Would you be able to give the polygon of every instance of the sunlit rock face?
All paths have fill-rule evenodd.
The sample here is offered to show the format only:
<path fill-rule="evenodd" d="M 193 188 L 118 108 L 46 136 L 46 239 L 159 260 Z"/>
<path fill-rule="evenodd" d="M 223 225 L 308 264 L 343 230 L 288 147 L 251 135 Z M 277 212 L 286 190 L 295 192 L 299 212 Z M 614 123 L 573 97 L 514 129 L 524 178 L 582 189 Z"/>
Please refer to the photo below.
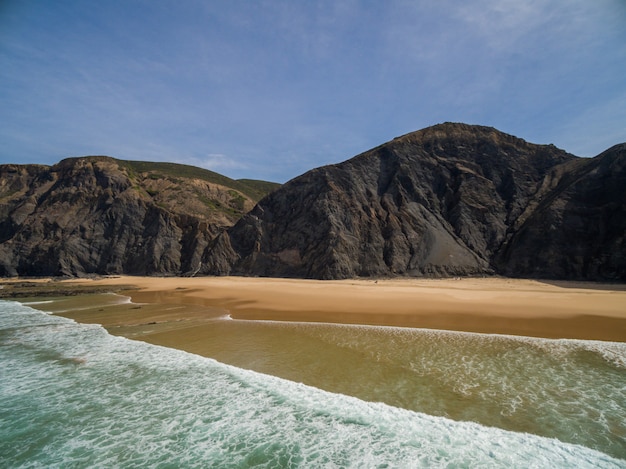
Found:
<path fill-rule="evenodd" d="M 0 276 L 81 276 L 94 274 L 173 275 L 244 275 L 336 279 L 356 277 L 440 277 L 482 275 L 585 280 L 626 281 L 626 144 L 617 145 L 594 158 L 579 158 L 551 145 L 536 145 L 487 127 L 445 123 L 405 135 L 339 164 L 313 169 L 280 187 L 261 181 L 235 181 L 209 171 L 182 165 L 123 161 L 105 157 L 70 158 L 55 165 L 0 165 Z"/>
<path fill-rule="evenodd" d="M 33 165 L 0 165 L 0 276 L 80 276 L 91 274 L 177 275 L 195 272 L 200 266 L 201 257 L 209 243 L 220 231 L 230 226 L 255 204 L 262 194 L 215 173 L 182 165 L 122 161 L 106 157 L 68 158 L 53 166 Z"/>

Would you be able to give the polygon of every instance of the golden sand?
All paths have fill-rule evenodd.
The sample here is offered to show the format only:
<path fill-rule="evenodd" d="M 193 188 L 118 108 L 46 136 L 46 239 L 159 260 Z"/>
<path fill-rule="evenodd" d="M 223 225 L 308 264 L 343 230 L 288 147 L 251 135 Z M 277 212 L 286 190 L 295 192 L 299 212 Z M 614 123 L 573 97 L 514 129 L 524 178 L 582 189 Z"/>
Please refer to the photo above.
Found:
<path fill-rule="evenodd" d="M 554 338 L 575 338 L 626 342 L 626 285 L 612 285 L 491 278 L 479 279 L 406 279 L 321 281 L 314 280 L 228 277 L 165 278 L 121 276 L 91 280 L 70 280 L 74 283 L 98 285 L 134 285 L 139 289 L 128 292 L 134 303 L 159 305 L 157 313 L 129 309 L 123 316 L 97 318 L 103 326 L 110 326 L 114 320 L 117 327 L 137 324 L 137 316 L 142 314 L 144 320 L 157 317 L 159 323 L 170 323 L 171 327 L 162 328 L 159 343 L 174 347 L 184 320 L 199 320 L 204 315 L 228 314 L 234 319 L 295 321 L 398 326 Z M 195 323 L 186 321 L 188 327 Z"/>

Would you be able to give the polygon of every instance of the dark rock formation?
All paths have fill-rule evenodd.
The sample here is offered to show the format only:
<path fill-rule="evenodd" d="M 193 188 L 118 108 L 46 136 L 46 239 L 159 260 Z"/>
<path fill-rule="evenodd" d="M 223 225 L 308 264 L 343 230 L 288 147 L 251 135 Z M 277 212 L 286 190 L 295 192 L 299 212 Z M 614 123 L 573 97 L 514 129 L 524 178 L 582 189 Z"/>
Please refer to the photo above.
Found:
<path fill-rule="evenodd" d="M 626 143 L 613 147 L 592 159 L 579 159 L 556 168 L 546 176 L 526 217 L 522 217 L 499 252 L 495 260 L 498 271 L 504 275 L 540 278 L 594 280 L 626 281 Z"/>
<path fill-rule="evenodd" d="M 200 272 L 207 274 L 277 276 L 329 279 L 365 276 L 451 276 L 495 274 L 583 280 L 626 280 L 626 247 L 624 239 L 626 224 L 626 157 L 623 144 L 593 159 L 578 158 L 551 145 L 535 145 L 491 128 L 458 124 L 442 124 L 403 136 L 345 162 L 308 171 L 268 196 L 231 228 L 217 237 L 205 254 Z"/>
<path fill-rule="evenodd" d="M 0 165 L 0 276 L 44 276 L 100 274 L 181 275 L 203 274 L 297 277 L 328 279 L 356 277 L 499 275 L 555 279 L 626 281 L 626 144 L 615 146 L 595 158 L 579 158 L 549 145 L 536 145 L 487 127 L 445 123 L 403 136 L 341 163 L 309 171 L 253 204 L 277 185 L 256 181 L 235 181 L 212 172 L 183 165 L 121 161 L 106 157 L 73 158 L 51 167 L 36 165 Z"/>
<path fill-rule="evenodd" d="M 37 165 L 0 165 L 0 276 L 80 276 L 91 273 L 104 274 L 170 275 L 192 273 L 199 269 L 201 257 L 210 241 L 222 230 L 231 225 L 257 201 L 255 189 L 208 171 L 180 165 L 121 161 L 106 157 L 69 158 L 52 167 Z"/>

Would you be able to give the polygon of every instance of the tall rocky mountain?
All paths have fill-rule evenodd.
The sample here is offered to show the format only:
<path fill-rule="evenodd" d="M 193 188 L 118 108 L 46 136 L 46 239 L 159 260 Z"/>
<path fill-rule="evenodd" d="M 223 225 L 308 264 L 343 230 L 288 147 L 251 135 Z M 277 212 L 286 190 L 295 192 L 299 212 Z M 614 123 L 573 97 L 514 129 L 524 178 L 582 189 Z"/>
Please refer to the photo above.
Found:
<path fill-rule="evenodd" d="M 183 165 L 119 160 L 107 157 L 68 158 L 53 166 L 33 165 L 0 165 L 0 275 L 79 276 L 92 273 L 103 274 L 191 274 L 200 269 L 200 262 L 206 248 L 216 235 L 236 221 L 277 184 L 248 180 L 236 181 L 206 170 Z"/>
<path fill-rule="evenodd" d="M 453 276 L 503 274 L 508 276 L 565 279 L 626 281 L 626 144 L 616 146 L 594 158 L 579 158 L 550 145 L 536 145 L 487 127 L 446 123 L 405 135 L 339 164 L 318 168 L 297 177 L 263 199 L 233 227 L 219 234 L 204 253 L 201 274 L 279 276 L 331 279 L 365 276 Z"/>
<path fill-rule="evenodd" d="M 29 275 L 141 274 L 146 275 L 252 275 L 330 279 L 355 277 L 492 275 L 561 279 L 626 281 L 626 144 L 617 145 L 594 158 L 579 158 L 550 145 L 536 145 L 487 127 L 445 123 L 402 136 L 340 164 L 313 169 L 283 185 L 246 180 L 236 181 L 206 170 L 182 165 L 125 161 L 104 157 L 69 158 L 51 167 L 38 165 L 0 165 L 0 276 Z"/>

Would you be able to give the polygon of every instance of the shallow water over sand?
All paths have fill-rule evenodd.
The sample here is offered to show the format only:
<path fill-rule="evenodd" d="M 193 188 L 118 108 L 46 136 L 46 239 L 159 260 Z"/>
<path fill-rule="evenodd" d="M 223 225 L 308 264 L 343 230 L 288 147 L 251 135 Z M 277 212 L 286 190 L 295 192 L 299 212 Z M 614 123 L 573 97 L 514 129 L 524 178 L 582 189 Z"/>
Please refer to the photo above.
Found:
<path fill-rule="evenodd" d="M 474 423 L 458 422 L 381 404 L 372 403 L 223 364 L 196 355 L 112 336 L 99 326 L 79 324 L 57 316 L 51 316 L 13 302 L 0 302 L 0 461 L 3 467 L 443 467 L 621 467 L 625 462 L 590 449 L 524 433 L 506 431 Z M 287 331 L 306 351 L 310 343 L 331 344 L 329 358 L 346 349 L 351 357 L 370 356 L 370 348 L 360 346 L 360 335 L 336 326 L 329 329 L 295 325 L 306 329 Z M 582 353 L 592 354 L 597 362 L 622 369 L 623 349 L 588 344 Z M 276 360 L 264 345 L 276 339 L 274 324 L 252 325 L 273 329 L 269 335 L 264 332 L 254 348 L 267 365 Z M 331 367 L 343 367 L 347 381 L 368 370 L 361 364 L 340 357 Z M 372 388 L 392 389 L 384 379 L 378 382 L 378 371 L 369 376 Z M 564 362 L 570 352 L 547 347 L 547 352 Z M 392 349 L 404 347 L 403 331 L 391 331 L 396 339 Z M 381 364 L 388 360 L 386 348 L 375 347 Z M 429 394 L 424 388 L 407 387 L 413 395 Z M 357 328 L 361 331 L 381 333 L 378 328 Z M 278 340 L 277 350 L 288 348 Z M 583 401 L 575 408 L 580 410 L 588 404 Z M 225 319 L 215 324 L 231 324 Z M 413 338 L 408 347 L 414 351 Z"/>
<path fill-rule="evenodd" d="M 594 341 L 557 340 L 386 327 L 354 326 L 346 325 L 229 320 L 224 311 L 211 311 L 201 307 L 174 305 L 131 305 L 123 298 L 112 295 L 99 295 L 90 297 L 61 299 L 42 306 L 87 320 L 114 323 L 117 314 L 121 325 L 109 325 L 109 331 L 161 345 L 181 348 L 235 366 L 276 376 L 329 391 L 432 415 L 550 437 L 596 449 L 626 459 L 626 344 Z M 136 319 L 135 325 L 128 326 L 128 313 Z"/>
<path fill-rule="evenodd" d="M 397 328 L 258 322 L 220 321 L 188 337 L 188 350 L 196 348 L 219 361 L 300 382 L 329 391 L 457 420 L 465 420 L 512 430 L 533 433 L 595 448 L 617 455 L 626 455 L 626 345 L 585 341 L 560 341 Z M 150 338 L 159 342 L 159 336 Z"/>

